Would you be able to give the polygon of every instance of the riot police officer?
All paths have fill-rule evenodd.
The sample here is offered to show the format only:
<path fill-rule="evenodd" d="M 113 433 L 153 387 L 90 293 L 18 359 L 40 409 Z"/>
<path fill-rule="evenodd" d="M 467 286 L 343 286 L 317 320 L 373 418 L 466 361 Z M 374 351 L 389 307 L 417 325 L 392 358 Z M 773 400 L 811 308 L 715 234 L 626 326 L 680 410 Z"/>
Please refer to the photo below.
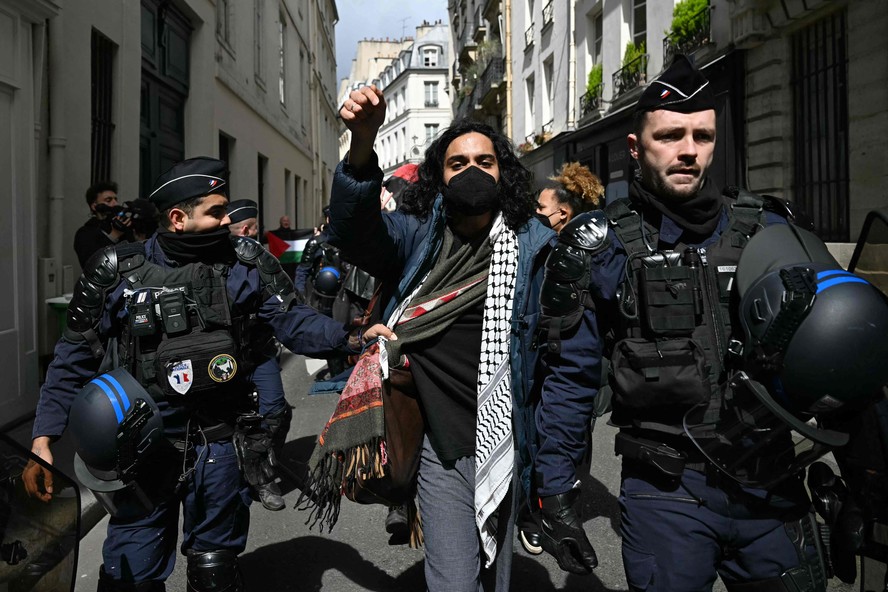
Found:
<path fill-rule="evenodd" d="M 612 423 L 620 427 L 614 451 L 622 456 L 621 505 L 622 558 L 631 590 L 709 590 L 718 574 L 730 590 L 825 590 L 825 574 L 818 554 L 800 465 L 787 464 L 786 471 L 771 480 L 737 479 L 722 469 L 764 459 L 777 441 L 749 451 L 736 441 L 731 463 L 700 443 L 718 441 L 719 413 L 726 413 L 731 386 L 736 397 L 754 401 L 762 389 L 744 380 L 728 385 L 733 370 L 731 357 L 743 357 L 737 334 L 734 274 L 744 247 L 760 228 L 789 223 L 790 212 L 782 202 L 736 189 L 720 193 L 707 176 L 716 144 L 715 100 L 707 79 L 682 55 L 643 92 L 636 109 L 634 132 L 628 135 L 629 151 L 640 169 L 627 198 L 610 203 L 603 212 L 584 213 L 565 226 L 548 262 L 541 300 L 546 335 L 545 377 L 537 418 L 541 446 L 535 462 L 542 508 L 543 547 L 567 570 L 587 574 L 598 562 L 574 507 L 579 495 L 577 469 L 585 449 L 584 435 L 598 397 L 613 389 Z M 690 410 L 695 410 L 692 439 L 687 424 Z M 779 375 L 761 383 L 780 385 Z M 750 415 L 738 411 L 735 416 L 748 422 Z M 785 334 L 791 336 L 795 328 L 784 323 Z"/>
<path fill-rule="evenodd" d="M 248 479 L 262 470 L 252 452 L 261 418 L 250 410 L 249 393 L 279 371 L 266 349 L 273 336 L 295 353 L 318 356 L 334 351 L 355 352 L 358 344 L 345 327 L 296 302 L 292 284 L 275 259 L 254 240 L 229 234 L 227 169 L 224 161 L 200 156 L 178 163 L 158 178 L 150 199 L 161 213 L 161 227 L 149 241 L 105 248 L 88 262 L 69 307 L 67 329 L 58 343 L 41 393 L 34 422 L 32 452 L 52 463 L 50 444 L 64 432 L 77 392 L 97 374 L 115 367 L 128 372 L 156 404 L 168 446 L 123 446 L 128 434 L 139 434 L 154 409 L 142 404 L 143 417 L 131 416 L 132 389 L 120 388 L 78 404 L 80 418 L 98 417 L 90 402 L 111 403 L 119 423 L 115 470 L 90 465 L 90 459 L 107 458 L 107 452 L 89 450 L 90 439 L 81 437 L 80 456 L 88 486 L 111 491 L 154 491 L 137 499 L 145 511 L 134 512 L 131 505 L 105 505 L 112 514 L 104 547 L 98 590 L 161 590 L 174 565 L 180 503 L 184 511 L 184 540 L 189 590 L 243 590 L 236 557 L 245 547 L 249 518 L 248 486 L 239 465 Z M 44 501 L 52 495 L 52 485 L 36 464 L 26 475 L 26 488 Z M 162 457 L 150 451 L 164 449 Z"/>

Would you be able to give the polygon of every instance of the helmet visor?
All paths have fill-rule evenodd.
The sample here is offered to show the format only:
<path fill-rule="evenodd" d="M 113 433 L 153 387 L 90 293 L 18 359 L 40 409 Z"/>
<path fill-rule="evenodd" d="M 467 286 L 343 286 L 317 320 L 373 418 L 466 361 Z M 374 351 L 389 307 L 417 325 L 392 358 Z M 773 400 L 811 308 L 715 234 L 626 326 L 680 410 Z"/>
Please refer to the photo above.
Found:
<path fill-rule="evenodd" d="M 847 443 L 849 434 L 819 428 L 812 419 L 807 421 L 795 416 L 777 403 L 764 386 L 740 372 L 732 380 L 721 413 L 714 414 L 705 404 L 693 408 L 686 413 L 684 419 L 684 430 L 704 456 L 722 472 L 745 486 L 768 489 L 801 470 L 831 450 Z"/>

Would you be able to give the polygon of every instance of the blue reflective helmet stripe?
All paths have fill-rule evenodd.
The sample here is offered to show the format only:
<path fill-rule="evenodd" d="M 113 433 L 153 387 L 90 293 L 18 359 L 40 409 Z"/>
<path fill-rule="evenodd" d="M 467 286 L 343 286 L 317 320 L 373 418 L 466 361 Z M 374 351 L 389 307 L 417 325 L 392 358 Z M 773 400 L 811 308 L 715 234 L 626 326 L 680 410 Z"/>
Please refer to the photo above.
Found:
<path fill-rule="evenodd" d="M 91 381 L 91 383 L 99 386 L 109 399 L 116 416 L 119 425 L 124 420 L 124 412 L 121 406 L 121 402 L 111 388 L 102 378 L 108 378 L 104 375 Z"/>
<path fill-rule="evenodd" d="M 107 374 L 102 377 L 114 386 L 122 404 L 124 412 L 128 412 L 131 406 L 131 404 L 129 400 L 125 390 L 115 377 L 109 374 Z"/>
<path fill-rule="evenodd" d="M 844 270 L 830 270 L 817 273 L 817 294 L 833 286 L 848 283 L 861 283 L 868 284 L 869 282 Z"/>
<path fill-rule="evenodd" d="M 341 276 L 340 272 L 336 267 L 328 266 L 327 266 L 320 269 L 319 272 L 329 271 L 333 273 L 337 279 Z"/>

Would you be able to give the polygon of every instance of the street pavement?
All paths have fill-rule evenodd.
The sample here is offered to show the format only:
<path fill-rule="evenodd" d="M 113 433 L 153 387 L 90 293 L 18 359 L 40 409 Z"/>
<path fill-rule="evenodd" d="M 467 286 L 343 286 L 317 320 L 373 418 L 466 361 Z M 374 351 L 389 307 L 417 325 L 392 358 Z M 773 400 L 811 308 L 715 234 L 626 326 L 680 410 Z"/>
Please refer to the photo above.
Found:
<path fill-rule="evenodd" d="M 308 513 L 293 509 L 299 494 L 296 481 L 304 472 L 316 438 L 335 406 L 336 398 L 330 395 L 307 396 L 317 362 L 284 352 L 282 359 L 283 376 L 288 400 L 294 408 L 294 418 L 282 459 L 290 474 L 281 484 L 289 507 L 279 512 L 267 511 L 257 502 L 252 505 L 250 534 L 247 547 L 240 559 L 248 591 L 276 592 L 324 590 L 334 592 L 392 592 L 425 590 L 422 552 L 403 545 L 391 545 L 384 527 L 386 508 L 379 506 L 362 506 L 343 499 L 339 521 L 330 534 L 306 525 Z M 620 554 L 618 491 L 619 487 L 619 459 L 613 455 L 613 429 L 601 422 L 596 427 L 593 437 L 593 460 L 589 476 L 585 478 L 583 503 L 586 530 L 598 554 L 600 565 L 591 576 L 579 576 L 561 571 L 554 560 L 546 554 L 534 556 L 528 554 L 515 542 L 511 591 L 530 592 L 550 590 L 591 592 L 627 590 Z M 80 549 L 79 570 L 75 592 L 95 591 L 101 559 L 101 546 L 107 523 L 106 517 L 82 539 Z M 179 555 L 175 571 L 166 584 L 168 592 L 185 592 L 185 559 Z M 836 584 L 834 579 L 830 591 L 852 592 L 853 588 Z M 724 591 L 722 582 L 716 582 L 715 591 Z"/>

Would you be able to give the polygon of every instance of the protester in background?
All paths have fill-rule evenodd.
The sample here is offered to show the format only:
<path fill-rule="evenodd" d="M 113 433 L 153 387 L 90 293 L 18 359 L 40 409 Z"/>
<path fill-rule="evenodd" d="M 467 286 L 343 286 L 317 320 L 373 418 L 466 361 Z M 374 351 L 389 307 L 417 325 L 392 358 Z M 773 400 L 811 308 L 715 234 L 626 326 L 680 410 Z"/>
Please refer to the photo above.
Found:
<path fill-rule="evenodd" d="M 87 260 L 95 253 L 105 247 L 130 239 L 129 222 L 124 219 L 114 219 L 121 209 L 118 205 L 118 185 L 113 182 L 102 181 L 94 184 L 88 188 L 85 194 L 86 202 L 90 210 L 90 218 L 77 230 L 74 240 L 74 249 L 81 267 L 84 268 Z"/>
<path fill-rule="evenodd" d="M 238 236 L 242 236 L 255 239 L 258 235 L 259 228 L 258 219 L 258 206 L 255 201 L 247 199 L 241 199 L 230 202 L 228 208 L 228 214 L 231 221 L 229 229 L 232 235 Z"/>
<path fill-rule="evenodd" d="M 558 174 L 550 177 L 543 185 L 539 195 L 539 204 L 537 208 L 537 216 L 543 224 L 558 232 L 577 214 L 600 207 L 604 189 L 599 178 L 586 167 L 576 162 L 564 163 Z"/>
<path fill-rule="evenodd" d="M 431 144 L 419 169 L 419 183 L 405 194 L 400 211 L 381 215 L 378 202 L 383 177 L 372 147 L 387 110 L 382 93 L 372 85 L 352 91 L 339 113 L 351 133 L 351 150 L 334 175 L 331 204 L 330 241 L 342 249 L 343 256 L 382 281 L 395 284 L 393 297 L 386 300 L 384 316 L 397 330 L 398 340 L 384 342 L 388 364 L 410 368 L 427 424 L 418 477 L 418 501 L 424 535 L 426 584 L 430 591 L 509 590 L 513 537 L 513 478 L 519 471 L 525 488 L 529 485 L 530 448 L 536 441 L 529 397 L 536 352 L 530 348 L 535 324 L 544 258 L 554 234 L 533 217 L 536 201 L 530 190 L 531 175 L 516 158 L 510 140 L 483 123 L 465 120 L 456 122 Z"/>

